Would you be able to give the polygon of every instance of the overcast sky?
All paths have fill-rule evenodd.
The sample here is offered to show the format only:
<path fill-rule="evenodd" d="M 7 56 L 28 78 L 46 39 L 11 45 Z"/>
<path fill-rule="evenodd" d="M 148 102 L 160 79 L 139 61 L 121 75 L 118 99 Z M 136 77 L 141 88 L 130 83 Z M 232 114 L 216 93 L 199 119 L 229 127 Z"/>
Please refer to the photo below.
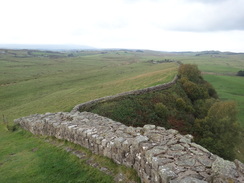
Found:
<path fill-rule="evenodd" d="M 191 51 L 214 50 L 244 52 L 244 0 L 0 0 L 0 44 L 69 44 L 86 45 L 101 48 L 124 48 L 147 49 L 169 51 Z"/>

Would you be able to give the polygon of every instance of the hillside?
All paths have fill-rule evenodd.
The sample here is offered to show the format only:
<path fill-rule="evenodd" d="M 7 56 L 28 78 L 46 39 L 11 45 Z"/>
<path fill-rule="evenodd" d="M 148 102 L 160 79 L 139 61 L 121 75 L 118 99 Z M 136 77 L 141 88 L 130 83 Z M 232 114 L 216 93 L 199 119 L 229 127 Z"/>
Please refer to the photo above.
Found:
<path fill-rule="evenodd" d="M 178 76 L 179 77 L 178 82 L 169 89 L 153 92 L 147 94 L 122 96 L 113 100 L 102 102 L 95 104 L 89 108 L 87 107 L 82 110 L 90 111 L 123 123 L 129 126 L 142 127 L 147 124 L 151 124 L 164 127 L 168 129 L 172 128 L 177 130 L 182 134 L 193 134 L 196 142 L 205 147 L 212 152 L 220 156 L 231 160 L 235 159 L 235 154 L 234 149 L 239 143 L 241 134 L 240 125 L 237 121 L 236 117 L 237 111 L 236 106 L 234 102 L 224 102 L 219 100 L 216 92 L 212 86 L 202 78 L 201 73 L 195 65 L 180 65 Z"/>
<path fill-rule="evenodd" d="M 112 95 L 131 90 L 139 89 L 170 81 L 174 76 L 177 70 L 177 64 L 173 63 L 154 64 L 146 62 L 150 59 L 161 60 L 163 56 L 157 52 L 139 52 L 127 50 L 117 51 L 86 51 L 64 52 L 55 52 L 35 50 L 5 50 L 0 50 L 0 114 L 1 118 L 0 131 L 0 182 L 10 183 L 15 182 L 46 182 L 47 179 L 53 182 L 111 182 L 115 182 L 122 177 L 125 182 L 139 182 L 137 175 L 134 171 L 123 166 L 119 166 L 107 159 L 97 156 L 92 155 L 91 152 L 63 141 L 59 141 L 45 137 L 34 136 L 24 130 L 12 128 L 13 120 L 30 114 L 63 111 L 70 111 L 76 104 L 108 95 Z M 76 153 L 80 157 L 75 157 Z"/>
<path fill-rule="evenodd" d="M 0 163 L 0 178 L 1 182 L 11 182 L 18 180 L 37 182 L 51 178 L 53 182 L 61 182 L 67 179 L 72 180 L 79 180 L 83 179 L 77 175 L 89 174 L 90 173 L 79 174 L 88 168 L 82 163 L 74 164 L 74 162 L 79 160 L 61 148 L 67 145 L 59 144 L 57 148 L 52 146 L 57 143 L 45 138 L 40 139 L 21 130 L 13 132 L 6 130 L 6 123 L 11 126 L 13 119 L 32 114 L 39 113 L 66 111 L 70 111 L 76 104 L 98 98 L 132 90 L 140 89 L 171 81 L 177 71 L 177 66 L 174 62 L 164 63 L 156 63 L 165 60 L 171 60 L 197 64 L 201 71 L 220 73 L 237 73 L 244 65 L 242 54 L 227 55 L 219 54 L 217 58 L 207 54 L 196 56 L 196 53 L 166 53 L 150 51 L 122 50 L 85 51 L 65 52 L 54 52 L 34 50 L 5 50 L 0 50 L 0 100 L 1 98 L 0 109 L 1 121 L 5 123 L 0 125 L 0 150 L 1 154 Z M 203 75 L 204 79 L 210 81 L 216 89 L 221 100 L 231 99 L 236 101 L 239 111 L 237 115 L 239 124 L 244 124 L 243 113 L 243 78 L 235 78 L 234 74 L 230 76 L 214 75 Z M 62 163 L 64 167 L 69 167 L 69 177 L 65 177 L 65 169 L 59 168 L 59 163 Z M 101 177 L 106 176 L 97 172 L 94 178 L 102 181 Z M 40 163 L 51 157 L 52 160 L 45 164 Z M 109 180 L 114 181 L 110 178 L 105 178 L 105 183 Z M 91 170 L 93 175 L 98 170 Z M 243 149 L 241 149 L 239 155 L 242 156 Z M 78 167 L 80 171 L 72 171 Z M 49 171 L 44 174 L 43 170 Z M 240 145 L 238 150 L 244 146 Z M 46 143 L 51 141 L 51 145 Z M 102 160 L 106 165 L 106 160 Z M 27 177 L 31 173 L 32 177 Z M 32 166 L 33 162 L 36 166 Z"/>

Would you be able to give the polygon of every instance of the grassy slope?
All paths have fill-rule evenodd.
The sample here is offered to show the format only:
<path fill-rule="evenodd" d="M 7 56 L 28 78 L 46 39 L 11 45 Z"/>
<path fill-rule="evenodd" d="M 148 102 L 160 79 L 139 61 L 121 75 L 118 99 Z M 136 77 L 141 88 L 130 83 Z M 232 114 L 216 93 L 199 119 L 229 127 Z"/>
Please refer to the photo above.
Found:
<path fill-rule="evenodd" d="M 177 65 L 173 63 L 163 64 L 152 64 L 145 62 L 149 59 L 159 59 L 162 57 L 152 52 L 143 53 L 127 52 L 109 52 L 106 54 L 102 54 L 94 52 L 85 52 L 75 53 L 79 57 L 64 58 L 32 57 L 26 57 L 26 52 L 22 51 L 18 52 L 14 51 L 20 56 L 26 58 L 15 57 L 11 55 L 0 55 L 0 116 L 5 118 L 3 120 L 12 123 L 13 119 L 28 115 L 35 113 L 39 113 L 63 111 L 68 111 L 75 105 L 99 97 L 116 94 L 122 92 L 146 87 L 161 83 L 167 82 L 173 78 L 177 69 Z M 52 182 L 114 182 L 112 177 L 100 172 L 96 169 L 86 166 L 84 162 L 66 152 L 61 148 L 45 143 L 45 139 L 39 139 L 21 130 L 17 132 L 11 132 L 7 131 L 4 125 L 0 124 L 0 182 L 45 182 L 48 180 Z M 106 160 L 99 160 L 117 172 L 122 170 Z M 137 181 L 132 170 L 128 170 L 126 174 L 133 179 Z"/>
<path fill-rule="evenodd" d="M 126 176 L 125 181 L 132 180 L 139 183 L 139 180 L 134 171 L 123 166 L 119 166 L 106 158 L 95 155 L 83 148 L 65 142 L 43 137 L 34 136 L 28 132 L 21 130 L 14 132 L 9 132 L 0 124 L 1 139 L 0 137 L 0 182 L 8 183 L 19 182 L 35 182 L 39 183 L 52 182 L 66 183 L 67 182 L 83 182 L 92 183 L 97 182 L 110 183 L 114 182 L 114 178 L 119 172 Z M 65 150 L 67 148 L 76 150 L 85 155 L 80 159 Z M 98 168 L 94 168 L 88 165 L 87 161 L 95 163 Z M 99 171 L 100 167 L 108 170 L 109 175 Z"/>
<path fill-rule="evenodd" d="M 82 57 L 53 59 L 43 58 L 26 58 L 20 59 L 12 58 L 8 60 L 15 60 L 11 62 L 4 58 L 0 58 L 0 62 L 1 84 L 11 83 L 0 87 L 0 97 L 2 101 L 0 104 L 1 117 L 3 113 L 10 121 L 21 116 L 24 116 L 35 113 L 39 113 L 63 111 L 67 111 L 77 104 L 86 101 L 103 96 L 116 94 L 122 92 L 147 87 L 156 84 L 171 80 L 176 72 L 177 67 L 175 63 L 161 64 L 150 64 L 143 61 L 147 60 L 148 55 L 130 53 L 122 55 L 118 55 L 112 52 L 107 54 L 99 54 L 80 56 Z M 28 63 L 30 67 L 24 67 Z M 152 58 L 157 57 L 152 54 Z"/>
<path fill-rule="evenodd" d="M 39 139 L 26 132 L 21 131 L 19 132 L 11 133 L 3 129 L 2 124 L 0 127 L 1 134 L 0 143 L 0 182 L 10 183 L 11 182 L 48 182 L 69 182 L 71 179 L 71 182 L 80 182 L 84 181 L 91 182 L 95 182 L 99 181 L 104 182 L 113 182 L 113 178 L 111 176 L 107 176 L 95 169 L 90 168 L 89 166 L 83 163 L 78 161 L 76 157 L 71 155 L 65 151 L 50 144 L 44 143 L 43 139 Z M 96 174 L 96 177 L 91 175 Z"/>

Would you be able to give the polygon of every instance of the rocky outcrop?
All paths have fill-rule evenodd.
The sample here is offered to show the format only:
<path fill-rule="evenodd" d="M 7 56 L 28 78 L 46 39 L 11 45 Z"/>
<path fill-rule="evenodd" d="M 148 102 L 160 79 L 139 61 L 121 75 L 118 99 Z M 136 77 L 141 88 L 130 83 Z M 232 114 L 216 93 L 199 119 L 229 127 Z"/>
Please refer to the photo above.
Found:
<path fill-rule="evenodd" d="M 244 166 L 240 161 L 236 160 L 233 162 L 227 161 L 213 154 L 201 146 L 190 141 L 194 138 L 190 135 L 183 136 L 173 129 L 167 130 L 162 127 L 157 127 L 154 125 L 145 125 L 143 128 L 139 127 L 135 128 L 126 126 L 118 122 L 112 120 L 92 113 L 84 112 L 74 112 L 72 113 L 55 113 L 37 114 L 15 120 L 15 123 L 19 124 L 25 129 L 34 134 L 49 136 L 53 136 L 59 139 L 64 139 L 74 143 L 85 147 L 89 149 L 94 153 L 109 157 L 119 164 L 123 164 L 129 167 L 133 167 L 137 172 L 143 182 L 148 183 L 164 183 L 168 182 L 175 183 L 184 183 L 229 182 L 244 182 Z"/>
<path fill-rule="evenodd" d="M 90 107 L 98 103 L 113 100 L 117 98 L 129 95 L 138 95 L 147 93 L 151 92 L 156 91 L 167 89 L 174 85 L 176 82 L 178 78 L 178 76 L 176 75 L 173 80 L 167 83 L 162 84 L 146 88 L 138 90 L 130 91 L 122 93 L 117 94 L 112 96 L 107 96 L 93 100 L 83 103 L 77 105 L 72 109 L 71 113 L 74 113 L 78 111 L 83 111 L 86 107 Z"/>

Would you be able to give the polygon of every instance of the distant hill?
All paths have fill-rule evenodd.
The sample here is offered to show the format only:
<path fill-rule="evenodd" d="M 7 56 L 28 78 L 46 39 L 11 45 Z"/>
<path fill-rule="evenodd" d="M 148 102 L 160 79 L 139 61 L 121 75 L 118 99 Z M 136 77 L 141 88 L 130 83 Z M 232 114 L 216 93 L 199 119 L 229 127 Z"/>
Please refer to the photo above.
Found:
<path fill-rule="evenodd" d="M 82 45 L 58 45 L 38 44 L 0 44 L 0 49 L 25 49 L 42 50 L 52 50 L 56 51 L 61 50 L 95 50 L 96 48 L 90 46 Z"/>

